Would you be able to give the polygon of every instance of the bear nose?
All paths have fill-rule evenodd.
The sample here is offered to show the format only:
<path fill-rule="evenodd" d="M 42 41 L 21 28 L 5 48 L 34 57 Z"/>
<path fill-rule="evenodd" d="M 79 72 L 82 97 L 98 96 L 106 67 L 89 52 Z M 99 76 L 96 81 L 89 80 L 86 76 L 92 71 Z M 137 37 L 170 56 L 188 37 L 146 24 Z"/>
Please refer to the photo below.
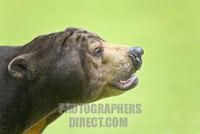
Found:
<path fill-rule="evenodd" d="M 134 55 L 140 57 L 144 54 L 144 50 L 140 47 L 133 47 L 129 49 L 129 53 Z"/>
<path fill-rule="evenodd" d="M 142 63 L 142 58 L 141 58 L 144 53 L 144 50 L 140 47 L 133 47 L 129 49 L 129 54 L 133 63 L 134 66 L 137 70 L 141 67 Z"/>

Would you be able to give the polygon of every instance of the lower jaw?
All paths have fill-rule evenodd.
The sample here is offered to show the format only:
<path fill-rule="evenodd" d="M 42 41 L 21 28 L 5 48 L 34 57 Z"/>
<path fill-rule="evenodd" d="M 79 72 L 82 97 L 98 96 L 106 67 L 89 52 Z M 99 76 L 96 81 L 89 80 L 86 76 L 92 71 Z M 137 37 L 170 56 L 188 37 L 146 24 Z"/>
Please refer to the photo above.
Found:
<path fill-rule="evenodd" d="M 126 79 L 126 83 L 118 82 L 112 83 L 112 85 L 116 88 L 121 91 L 127 91 L 137 86 L 138 84 L 138 77 L 137 76 L 133 74 L 127 81 Z"/>

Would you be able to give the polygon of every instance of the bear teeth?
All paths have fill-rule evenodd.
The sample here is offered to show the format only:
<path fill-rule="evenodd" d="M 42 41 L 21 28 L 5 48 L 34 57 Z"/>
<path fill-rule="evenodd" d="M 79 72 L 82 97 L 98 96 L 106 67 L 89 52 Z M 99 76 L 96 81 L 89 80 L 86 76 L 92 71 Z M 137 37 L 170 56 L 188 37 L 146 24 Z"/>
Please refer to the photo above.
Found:
<path fill-rule="evenodd" d="M 120 83 L 122 84 L 126 84 L 128 82 L 124 81 L 121 80 Z"/>

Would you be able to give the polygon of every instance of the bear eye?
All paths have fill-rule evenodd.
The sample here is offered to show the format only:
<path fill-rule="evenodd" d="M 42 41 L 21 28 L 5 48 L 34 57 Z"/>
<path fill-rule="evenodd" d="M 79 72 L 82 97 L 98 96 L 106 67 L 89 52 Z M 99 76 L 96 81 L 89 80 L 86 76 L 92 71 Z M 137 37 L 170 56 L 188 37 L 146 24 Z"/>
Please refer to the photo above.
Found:
<path fill-rule="evenodd" d="M 98 57 L 102 55 L 103 53 L 103 48 L 96 48 L 94 52 L 94 56 Z"/>

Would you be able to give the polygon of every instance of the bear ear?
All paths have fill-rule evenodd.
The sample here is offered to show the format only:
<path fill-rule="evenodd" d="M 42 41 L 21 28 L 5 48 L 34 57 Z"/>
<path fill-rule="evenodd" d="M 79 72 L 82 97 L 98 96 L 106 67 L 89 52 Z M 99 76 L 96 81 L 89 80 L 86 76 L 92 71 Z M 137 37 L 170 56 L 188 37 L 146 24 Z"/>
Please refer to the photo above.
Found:
<path fill-rule="evenodd" d="M 28 57 L 29 56 L 23 55 L 19 55 L 21 56 L 18 56 L 11 60 L 8 66 L 8 71 L 11 75 L 17 79 L 25 79 L 30 77 L 29 62 L 30 61 Z"/>

